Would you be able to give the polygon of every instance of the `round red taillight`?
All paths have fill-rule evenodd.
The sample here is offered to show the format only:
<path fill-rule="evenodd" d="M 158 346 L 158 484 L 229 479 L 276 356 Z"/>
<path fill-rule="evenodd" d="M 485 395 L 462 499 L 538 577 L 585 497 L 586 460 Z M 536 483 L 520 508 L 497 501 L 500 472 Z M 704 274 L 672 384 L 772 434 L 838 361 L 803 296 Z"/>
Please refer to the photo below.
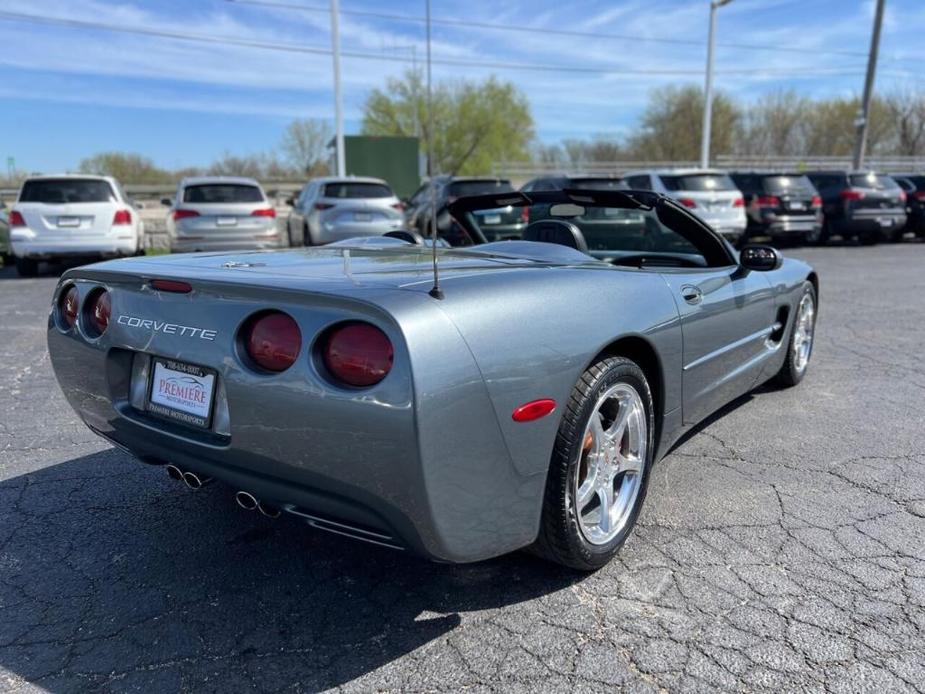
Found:
<path fill-rule="evenodd" d="M 111 302 L 109 292 L 103 289 L 98 289 L 93 291 L 87 300 L 85 318 L 86 316 L 86 332 L 93 337 L 97 337 L 103 334 L 108 327 L 111 315 Z"/>
<path fill-rule="evenodd" d="M 71 285 L 61 296 L 59 300 L 59 308 L 61 317 L 67 327 L 72 329 L 76 324 L 78 315 L 79 303 L 79 295 L 76 286 Z"/>
<path fill-rule="evenodd" d="M 367 387 L 382 381 L 392 368 L 394 354 L 393 345 L 384 332 L 371 324 L 360 322 L 349 322 L 334 327 L 327 336 L 322 348 L 324 364 L 332 376 L 349 385 L 357 387 Z"/>
<path fill-rule="evenodd" d="M 274 372 L 281 372 L 289 368 L 297 359 L 301 348 L 301 332 L 294 319 L 282 312 L 272 311 L 257 314 L 249 319 L 244 328 L 243 335 L 244 346 L 248 355 L 257 365 L 266 370 Z"/>

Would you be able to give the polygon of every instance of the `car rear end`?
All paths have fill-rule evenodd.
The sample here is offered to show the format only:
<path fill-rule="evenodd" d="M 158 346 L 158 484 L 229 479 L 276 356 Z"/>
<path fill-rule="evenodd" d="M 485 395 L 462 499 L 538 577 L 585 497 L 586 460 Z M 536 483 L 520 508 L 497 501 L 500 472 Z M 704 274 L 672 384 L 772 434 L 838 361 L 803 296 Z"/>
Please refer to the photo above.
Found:
<path fill-rule="evenodd" d="M 94 258 L 133 255 L 138 251 L 139 243 L 136 213 L 117 193 L 111 180 L 99 177 L 62 176 L 34 178 L 24 182 L 18 200 L 9 213 L 10 241 L 12 251 L 18 259 L 33 261 L 67 258 Z"/>
<path fill-rule="evenodd" d="M 821 197 L 807 177 L 801 174 L 768 173 L 750 175 L 756 189 L 746 194 L 746 208 L 749 226 L 749 235 L 761 235 L 779 239 L 802 241 L 818 239 L 823 222 Z"/>
<path fill-rule="evenodd" d="M 194 474 L 199 484 L 215 479 L 228 485 L 229 500 L 242 490 L 272 515 L 280 513 L 339 535 L 452 561 L 476 560 L 516 549 L 535 538 L 535 511 L 543 477 L 516 471 L 476 362 L 447 313 L 418 283 L 429 272 L 429 255 L 414 248 L 402 270 L 394 271 L 385 252 L 344 251 L 316 249 L 278 254 L 164 256 L 88 266 L 65 272 L 56 290 L 48 323 L 48 348 L 55 374 L 69 403 L 92 430 L 145 462 Z M 481 266 L 512 272 L 505 263 L 468 258 L 460 271 L 468 277 Z M 503 510 L 509 523 L 502 529 L 485 519 Z M 473 429 L 460 438 L 453 423 L 463 421 Z M 525 498 L 527 486 L 537 494 Z"/>
<path fill-rule="evenodd" d="M 902 189 L 890 176 L 883 174 L 859 172 L 847 174 L 847 186 L 838 193 L 839 200 L 837 204 L 841 207 L 840 222 L 834 231 L 851 236 L 855 236 L 865 241 L 872 241 L 899 238 L 906 224 L 906 194 Z"/>
<path fill-rule="evenodd" d="M 722 172 L 708 171 L 696 171 L 694 172 L 676 172 L 659 174 L 662 185 L 669 196 L 674 198 L 702 219 L 731 242 L 737 242 L 745 231 L 747 223 L 743 196 L 729 176 Z"/>
<path fill-rule="evenodd" d="M 404 228 L 404 206 L 386 182 L 374 179 L 368 180 L 345 179 L 325 183 L 309 214 L 309 230 L 312 244 L 317 245 L 330 243 L 355 237 L 376 236 Z"/>
<path fill-rule="evenodd" d="M 277 226 L 276 211 L 257 182 L 249 179 L 223 180 L 198 179 L 181 183 L 174 207 L 169 213 L 168 228 L 172 252 L 256 250 L 278 248 L 285 244 Z"/>
<path fill-rule="evenodd" d="M 478 218 L 478 225 L 488 242 L 500 240 L 517 239 L 521 238 L 524 229 L 529 222 L 529 208 L 507 206 L 488 210 L 479 210 L 474 213 Z M 458 198 L 479 195 L 515 192 L 509 180 L 493 178 L 467 178 L 453 180 L 446 185 L 444 203 L 449 204 Z"/>

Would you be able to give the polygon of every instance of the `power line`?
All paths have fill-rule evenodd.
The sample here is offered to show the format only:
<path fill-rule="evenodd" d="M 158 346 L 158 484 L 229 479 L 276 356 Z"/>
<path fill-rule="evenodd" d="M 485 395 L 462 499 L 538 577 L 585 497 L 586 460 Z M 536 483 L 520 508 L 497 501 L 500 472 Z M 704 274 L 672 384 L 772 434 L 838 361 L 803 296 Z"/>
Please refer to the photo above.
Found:
<path fill-rule="evenodd" d="M 601 32 L 590 32 L 571 30 L 517 26 L 515 25 L 443 18 L 431 18 L 431 23 L 448 26 L 537 34 L 544 34 L 612 40 L 619 40 L 702 47 L 704 42 L 699 40 L 662 37 L 649 37 Z M 815 55 L 831 55 L 855 57 L 866 57 L 866 53 L 862 51 L 821 50 L 777 45 L 727 43 L 716 43 L 717 47 L 738 49 L 797 53 Z M 309 12 L 329 12 L 329 8 L 274 0 L 225 0 L 234 4 L 299 10 Z M 425 18 L 419 16 L 359 10 L 348 10 L 340 9 L 342 15 L 374 18 L 398 22 L 415 23 L 425 23 Z"/>
<path fill-rule="evenodd" d="M 235 46 L 302 54 L 331 55 L 331 48 L 277 42 L 271 43 L 231 37 L 200 34 L 109 24 L 102 22 L 0 11 L 0 20 L 15 21 L 81 28 L 99 29 L 112 32 L 165 38 L 193 42 Z M 538 72 L 572 73 L 623 76 L 700 76 L 701 70 L 654 69 L 622 69 L 602 67 L 507 62 L 503 61 L 482 61 L 448 58 L 434 58 L 433 63 L 451 66 Z M 802 76 L 808 77 L 819 75 L 846 76 L 863 74 L 864 66 L 851 66 L 834 68 L 766 70 L 738 69 L 717 70 L 715 74 L 734 75 L 745 77 Z M 412 58 L 385 54 L 354 51 L 342 51 L 341 55 L 346 58 L 405 63 L 413 62 Z"/>

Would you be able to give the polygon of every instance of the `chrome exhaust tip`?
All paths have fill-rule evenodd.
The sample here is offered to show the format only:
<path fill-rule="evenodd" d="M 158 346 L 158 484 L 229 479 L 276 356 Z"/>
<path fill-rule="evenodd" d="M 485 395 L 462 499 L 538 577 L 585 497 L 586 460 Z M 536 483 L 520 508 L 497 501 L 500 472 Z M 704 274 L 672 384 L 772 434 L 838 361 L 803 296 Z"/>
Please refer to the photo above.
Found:
<path fill-rule="evenodd" d="M 269 518 L 278 518 L 281 514 L 281 509 L 274 505 L 262 502 L 258 502 L 258 509 L 261 514 Z"/>
<path fill-rule="evenodd" d="M 198 490 L 213 480 L 209 477 L 199 477 L 196 473 L 190 472 L 184 472 L 181 477 L 189 489 L 194 490 Z"/>
<path fill-rule="evenodd" d="M 259 507 L 259 502 L 254 496 L 247 492 L 243 491 L 238 491 L 235 496 L 235 499 L 238 505 L 245 510 L 252 511 Z"/>
<path fill-rule="evenodd" d="M 176 466 L 172 464 L 168 464 L 166 467 L 166 471 L 169 477 L 174 480 L 181 481 L 183 480 L 183 472 Z"/>

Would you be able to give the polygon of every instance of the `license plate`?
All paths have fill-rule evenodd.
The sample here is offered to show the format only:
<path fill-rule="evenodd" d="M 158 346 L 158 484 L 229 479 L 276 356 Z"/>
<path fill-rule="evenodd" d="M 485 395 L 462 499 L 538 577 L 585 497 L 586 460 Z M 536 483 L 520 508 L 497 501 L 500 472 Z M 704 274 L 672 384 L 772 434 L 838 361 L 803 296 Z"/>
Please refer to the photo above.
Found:
<path fill-rule="evenodd" d="M 895 220 L 892 218 L 880 218 L 879 221 L 880 225 L 885 227 L 889 227 L 893 226 Z"/>
<path fill-rule="evenodd" d="M 80 226 L 80 219 L 76 217 L 58 217 L 57 223 L 59 227 L 66 227 L 71 228 Z"/>
<path fill-rule="evenodd" d="M 805 207 L 804 203 L 800 202 L 791 202 L 788 207 L 792 210 L 803 210 L 806 208 Z"/>
<path fill-rule="evenodd" d="M 500 224 L 501 220 L 501 216 L 497 214 L 490 215 L 486 215 L 483 217 L 483 221 L 485 224 L 492 225 Z"/>
<path fill-rule="evenodd" d="M 372 221 L 372 215 L 373 214 L 369 213 L 358 212 L 354 214 L 354 220 L 357 222 L 368 222 Z"/>
<path fill-rule="evenodd" d="M 218 217 L 216 221 L 218 226 L 235 226 L 237 223 L 237 219 L 234 217 Z"/>
<path fill-rule="evenodd" d="M 210 426 L 212 403 L 214 397 L 216 377 L 214 371 L 202 367 L 168 359 L 154 358 L 147 406 L 147 410 L 155 415 L 200 428 L 206 428 Z"/>

